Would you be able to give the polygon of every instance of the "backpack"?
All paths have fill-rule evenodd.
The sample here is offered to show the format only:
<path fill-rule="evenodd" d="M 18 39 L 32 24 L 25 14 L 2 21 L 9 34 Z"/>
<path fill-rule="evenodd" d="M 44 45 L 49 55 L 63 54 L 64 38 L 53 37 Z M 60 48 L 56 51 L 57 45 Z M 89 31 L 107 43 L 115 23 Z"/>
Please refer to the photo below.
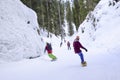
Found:
<path fill-rule="evenodd" d="M 52 50 L 51 44 L 49 43 L 47 44 L 48 50 Z"/>

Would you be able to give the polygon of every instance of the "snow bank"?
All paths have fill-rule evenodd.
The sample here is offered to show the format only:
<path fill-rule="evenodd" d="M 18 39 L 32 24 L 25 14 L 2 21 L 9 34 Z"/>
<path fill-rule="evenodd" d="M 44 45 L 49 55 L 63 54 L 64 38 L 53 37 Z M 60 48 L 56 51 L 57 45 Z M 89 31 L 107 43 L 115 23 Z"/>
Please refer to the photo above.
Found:
<path fill-rule="evenodd" d="M 10 61 L 19 60 L 24 58 L 35 57 L 40 55 L 41 53 L 42 46 L 41 45 L 40 37 L 37 31 L 39 28 L 38 26 L 36 13 L 32 10 L 28 8 L 22 3 L 18 0 L 0 0 L 0 62 L 3 61 Z"/>
<path fill-rule="evenodd" d="M 81 38 L 85 38 L 84 41 L 84 43 L 85 41 L 87 46 L 89 43 L 89 46 L 98 48 L 99 52 L 101 50 L 103 52 L 105 51 L 114 52 L 114 50 L 118 50 L 118 52 L 120 48 L 119 44 L 120 46 L 120 37 L 118 37 L 120 33 L 120 28 L 119 23 L 120 19 L 119 15 L 120 17 L 120 2 L 116 3 L 111 0 L 101 0 L 94 10 L 95 11 L 90 12 L 87 17 L 85 21 L 80 25 L 79 31 L 79 35 L 82 35 L 81 37 Z M 84 31 L 83 35 L 81 32 L 82 29 Z M 92 41 L 90 44 L 89 41 Z"/>

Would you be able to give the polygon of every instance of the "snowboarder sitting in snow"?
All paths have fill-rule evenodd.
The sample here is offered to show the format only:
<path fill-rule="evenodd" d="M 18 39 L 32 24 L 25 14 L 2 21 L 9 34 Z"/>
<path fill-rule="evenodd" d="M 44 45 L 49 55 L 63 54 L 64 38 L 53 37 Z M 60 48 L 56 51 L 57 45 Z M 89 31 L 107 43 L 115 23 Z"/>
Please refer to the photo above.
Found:
<path fill-rule="evenodd" d="M 84 57 L 82 52 L 80 48 L 84 49 L 87 53 L 87 49 L 84 47 L 82 45 L 79 41 L 79 36 L 76 36 L 76 38 L 73 43 L 73 45 L 75 53 L 79 55 L 80 57 L 82 66 L 86 66 L 87 62 L 86 64 L 86 61 L 84 61 Z"/>
<path fill-rule="evenodd" d="M 44 52 L 46 52 L 47 49 L 48 55 L 52 60 L 53 61 L 57 59 L 56 56 L 55 57 L 52 53 L 52 49 L 51 44 L 47 42 L 45 48 Z"/>

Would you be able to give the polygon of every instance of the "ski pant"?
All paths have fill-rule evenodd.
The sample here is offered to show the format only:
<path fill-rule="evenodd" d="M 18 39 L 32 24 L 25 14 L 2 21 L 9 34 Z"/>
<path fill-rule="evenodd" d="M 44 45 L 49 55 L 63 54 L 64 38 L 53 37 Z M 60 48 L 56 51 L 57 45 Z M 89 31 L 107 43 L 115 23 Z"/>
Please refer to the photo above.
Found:
<path fill-rule="evenodd" d="M 57 59 L 56 56 L 55 56 L 52 54 L 48 54 L 49 57 L 53 59 Z"/>
<path fill-rule="evenodd" d="M 84 61 L 84 56 L 82 52 L 79 52 L 78 55 L 80 56 L 81 62 L 82 64 Z"/>

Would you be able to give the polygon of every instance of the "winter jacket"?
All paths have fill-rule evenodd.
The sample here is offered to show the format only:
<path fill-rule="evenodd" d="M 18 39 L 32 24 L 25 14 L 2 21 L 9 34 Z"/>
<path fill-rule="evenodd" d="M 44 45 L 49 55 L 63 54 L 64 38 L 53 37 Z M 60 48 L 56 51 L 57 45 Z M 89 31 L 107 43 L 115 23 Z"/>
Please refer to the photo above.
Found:
<path fill-rule="evenodd" d="M 45 48 L 45 52 L 47 49 L 48 54 L 51 54 L 52 53 L 52 49 L 51 44 L 47 44 Z"/>
<path fill-rule="evenodd" d="M 81 49 L 79 48 L 81 48 L 87 51 L 88 50 L 84 47 L 82 45 L 79 41 L 80 40 L 76 40 L 73 42 L 74 52 L 76 53 L 80 53 L 81 51 Z"/>

